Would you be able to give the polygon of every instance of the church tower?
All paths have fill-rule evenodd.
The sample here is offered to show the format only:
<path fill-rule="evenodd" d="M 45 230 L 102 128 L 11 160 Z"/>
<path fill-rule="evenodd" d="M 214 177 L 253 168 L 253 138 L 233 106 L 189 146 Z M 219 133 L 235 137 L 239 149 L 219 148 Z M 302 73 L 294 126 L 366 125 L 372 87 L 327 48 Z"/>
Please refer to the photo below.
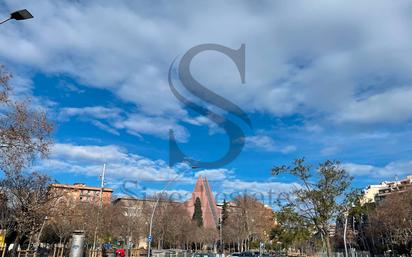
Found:
<path fill-rule="evenodd" d="M 217 228 L 218 224 L 219 216 L 220 215 L 219 210 L 217 207 L 213 193 L 210 188 L 209 183 L 206 177 L 199 176 L 195 187 L 193 193 L 192 191 L 192 196 L 185 204 L 190 215 L 192 217 L 194 210 L 194 205 L 197 197 L 201 200 L 201 204 L 203 219 L 203 226 L 206 228 Z"/>

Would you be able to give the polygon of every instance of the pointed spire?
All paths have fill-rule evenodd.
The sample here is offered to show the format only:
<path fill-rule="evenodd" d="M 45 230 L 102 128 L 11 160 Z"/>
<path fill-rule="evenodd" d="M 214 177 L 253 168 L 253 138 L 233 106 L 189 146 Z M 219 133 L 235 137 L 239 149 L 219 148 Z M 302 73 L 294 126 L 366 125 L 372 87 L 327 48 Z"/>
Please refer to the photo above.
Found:
<path fill-rule="evenodd" d="M 189 200 L 191 205 L 190 213 L 193 214 L 194 209 L 193 208 L 196 198 L 199 198 L 201 202 L 203 215 L 204 225 L 205 227 L 210 228 L 216 227 L 218 217 L 218 212 L 214 196 L 212 191 L 209 185 L 207 178 L 199 175 L 193 192 L 192 194 L 192 198 Z"/>

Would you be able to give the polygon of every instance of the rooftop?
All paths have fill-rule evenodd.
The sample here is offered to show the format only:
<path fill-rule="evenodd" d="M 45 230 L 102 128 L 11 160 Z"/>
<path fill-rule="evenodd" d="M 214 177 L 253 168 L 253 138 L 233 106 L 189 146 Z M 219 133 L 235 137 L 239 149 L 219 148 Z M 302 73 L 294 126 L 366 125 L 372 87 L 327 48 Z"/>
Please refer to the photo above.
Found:
<path fill-rule="evenodd" d="M 73 185 L 67 184 L 51 184 L 50 187 L 55 188 L 75 189 L 87 190 L 94 191 L 100 191 L 101 189 L 100 187 L 96 187 L 86 186 L 86 184 L 82 183 L 74 183 Z M 113 192 L 113 189 L 109 188 L 103 188 L 103 191 L 106 192 Z"/>

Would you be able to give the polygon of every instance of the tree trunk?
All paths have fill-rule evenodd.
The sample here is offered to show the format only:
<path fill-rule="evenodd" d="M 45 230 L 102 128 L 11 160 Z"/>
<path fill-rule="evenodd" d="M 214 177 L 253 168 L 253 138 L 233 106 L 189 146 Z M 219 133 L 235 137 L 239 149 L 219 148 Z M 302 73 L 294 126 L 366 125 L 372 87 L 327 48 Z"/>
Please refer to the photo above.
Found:
<path fill-rule="evenodd" d="M 327 232 L 324 236 L 325 243 L 326 247 L 326 252 L 328 257 L 332 257 L 332 250 L 330 240 L 329 234 L 328 236 Z"/>

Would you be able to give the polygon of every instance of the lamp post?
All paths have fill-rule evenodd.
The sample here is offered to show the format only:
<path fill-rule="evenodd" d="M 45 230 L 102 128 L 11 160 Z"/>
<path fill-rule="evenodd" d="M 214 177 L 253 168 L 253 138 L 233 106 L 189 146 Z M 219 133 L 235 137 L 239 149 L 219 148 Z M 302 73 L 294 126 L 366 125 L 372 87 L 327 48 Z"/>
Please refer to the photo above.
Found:
<path fill-rule="evenodd" d="M 0 24 L 2 24 L 8 21 L 13 19 L 16 20 L 24 20 L 33 18 L 33 15 L 26 9 L 21 9 L 23 10 L 16 11 L 10 14 L 10 17 L 0 22 Z"/>
<path fill-rule="evenodd" d="M 40 241 L 43 230 L 46 222 L 47 222 L 48 218 L 46 215 L 45 217 L 40 230 L 38 234 L 36 247 L 35 251 L 37 254 L 37 251 L 40 245 Z"/>
<path fill-rule="evenodd" d="M 347 240 L 347 231 L 348 215 L 348 211 L 345 211 L 344 215 L 345 219 L 344 224 L 344 233 L 343 238 L 344 242 L 345 256 L 346 257 L 348 257 Z"/>
<path fill-rule="evenodd" d="M 103 166 L 102 172 L 100 177 L 101 179 L 100 195 L 98 214 L 97 212 L 96 224 L 94 233 L 93 246 L 93 250 L 97 250 L 96 249 L 97 233 L 99 225 L 100 220 L 100 216 L 103 205 L 103 194 L 105 183 L 105 177 L 106 167 L 106 163 L 104 163 Z"/>

